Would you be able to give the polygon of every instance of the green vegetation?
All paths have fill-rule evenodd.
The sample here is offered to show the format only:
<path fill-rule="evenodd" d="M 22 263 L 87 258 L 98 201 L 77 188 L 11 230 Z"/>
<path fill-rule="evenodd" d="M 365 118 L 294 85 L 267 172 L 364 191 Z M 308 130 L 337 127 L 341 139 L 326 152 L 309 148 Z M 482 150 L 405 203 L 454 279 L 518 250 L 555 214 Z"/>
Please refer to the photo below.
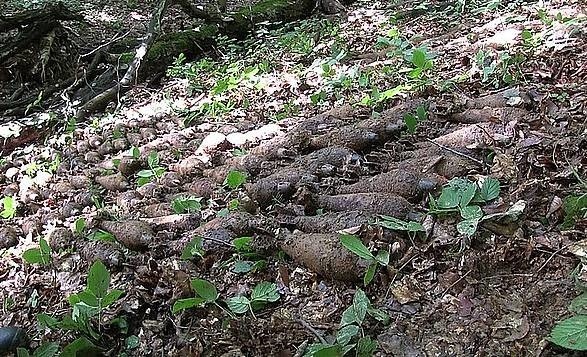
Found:
<path fill-rule="evenodd" d="M 149 169 L 142 170 L 137 173 L 138 178 L 137 183 L 138 186 L 142 186 L 154 180 L 159 180 L 163 175 L 166 171 L 166 169 L 160 165 L 158 154 L 157 152 L 151 152 L 147 158 L 147 162 Z"/>
<path fill-rule="evenodd" d="M 368 248 L 364 245 L 362 241 L 354 235 L 346 234 L 340 234 L 340 240 L 343 246 L 356 255 L 369 263 L 369 267 L 365 273 L 363 280 L 365 287 L 373 280 L 378 264 L 384 267 L 389 264 L 389 252 L 385 250 L 379 250 L 376 255 L 370 252 Z"/>
<path fill-rule="evenodd" d="M 462 219 L 457 225 L 458 232 L 467 236 L 472 236 L 477 230 L 478 224 L 482 220 L 484 215 L 480 206 L 474 203 L 482 204 L 496 199 L 500 193 L 500 185 L 498 180 L 488 177 L 480 183 L 475 183 L 465 179 L 457 178 L 451 180 L 443 189 L 439 197 L 435 199 L 430 195 L 430 213 L 435 214 L 447 214 L 455 212 L 459 212 Z"/>
<path fill-rule="evenodd" d="M 17 208 L 17 203 L 13 196 L 4 196 L 1 201 L 0 199 L 0 203 L 2 206 L 2 211 L 0 211 L 0 216 L 4 219 L 11 219 L 15 217 Z"/>
<path fill-rule="evenodd" d="M 310 357 L 331 356 L 342 356 L 354 350 L 356 356 L 367 357 L 372 356 L 377 348 L 377 342 L 364 334 L 363 324 L 367 315 L 384 324 L 389 324 L 389 316 L 382 311 L 378 309 L 373 308 L 367 296 L 361 289 L 357 289 L 353 298 L 353 303 L 343 313 L 336 336 L 336 342 L 332 344 L 314 344 L 309 347 L 304 356 Z"/>
<path fill-rule="evenodd" d="M 40 238 L 39 244 L 39 248 L 32 248 L 25 251 L 22 256 L 25 261 L 30 264 L 35 264 L 46 265 L 52 263 L 52 250 L 45 239 Z"/>

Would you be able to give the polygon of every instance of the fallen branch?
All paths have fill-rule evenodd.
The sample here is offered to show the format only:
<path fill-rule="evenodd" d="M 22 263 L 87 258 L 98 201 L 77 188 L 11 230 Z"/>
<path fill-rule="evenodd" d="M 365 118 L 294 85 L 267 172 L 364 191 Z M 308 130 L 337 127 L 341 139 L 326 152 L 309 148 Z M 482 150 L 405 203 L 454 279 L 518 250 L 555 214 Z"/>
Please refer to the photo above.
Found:
<path fill-rule="evenodd" d="M 79 121 L 84 118 L 89 114 L 102 109 L 116 97 L 124 93 L 130 89 L 132 84 L 135 80 L 145 57 L 150 47 L 158 36 L 161 29 L 161 21 L 164 14 L 170 3 L 170 0 L 160 0 L 155 9 L 149 25 L 148 32 L 135 52 L 134 58 L 120 82 L 108 88 L 84 104 L 78 111 L 76 116 Z"/>
<path fill-rule="evenodd" d="M 12 15 L 4 15 L 0 14 L 0 31 L 3 32 L 12 29 L 31 24 L 32 23 L 57 21 L 62 20 L 71 20 L 82 21 L 84 20 L 83 16 L 70 10 L 61 2 L 49 3 L 42 8 L 29 10 Z"/>

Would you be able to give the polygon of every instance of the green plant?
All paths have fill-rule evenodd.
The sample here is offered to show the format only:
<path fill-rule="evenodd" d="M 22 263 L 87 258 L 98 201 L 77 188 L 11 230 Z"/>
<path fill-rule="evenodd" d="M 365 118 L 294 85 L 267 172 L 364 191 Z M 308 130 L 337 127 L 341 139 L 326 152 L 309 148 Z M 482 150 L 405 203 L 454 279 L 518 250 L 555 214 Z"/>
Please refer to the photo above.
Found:
<path fill-rule="evenodd" d="M 217 302 L 219 296 L 216 287 L 211 283 L 203 279 L 191 279 L 190 284 L 196 295 L 195 297 L 177 300 L 172 307 L 172 311 L 175 315 L 179 312 L 189 308 L 200 307 L 210 303 L 215 305 L 224 310 Z"/>
<path fill-rule="evenodd" d="M 39 248 L 32 248 L 27 250 L 23 253 L 22 257 L 27 263 L 31 264 L 35 264 L 46 265 L 52 263 L 52 251 L 46 240 L 44 238 L 40 238 L 39 244 Z"/>
<path fill-rule="evenodd" d="M 86 317 L 88 318 L 97 315 L 98 332 L 101 328 L 101 317 L 105 309 L 117 301 L 125 293 L 121 290 L 115 289 L 109 290 L 111 277 L 109 272 L 104 264 L 99 259 L 92 264 L 88 273 L 86 289 L 76 294 L 71 295 L 68 299 L 73 308 L 72 319 L 76 322 L 76 317 L 80 317 L 84 316 L 82 320 Z"/>
<path fill-rule="evenodd" d="M 85 218 L 81 217 L 80 217 L 76 219 L 73 224 L 74 230 L 75 233 L 80 236 L 85 232 L 86 226 L 86 222 Z"/>
<path fill-rule="evenodd" d="M 235 249 L 235 253 L 230 261 L 234 261 L 232 271 L 236 273 L 243 274 L 260 270 L 264 268 L 267 264 L 266 260 L 261 257 L 251 246 L 252 237 L 240 237 L 233 240 L 232 243 Z"/>
<path fill-rule="evenodd" d="M 381 93 L 377 87 L 375 87 L 372 89 L 370 94 L 366 94 L 361 100 L 360 104 L 367 106 L 373 106 L 387 101 L 412 89 L 410 85 L 399 85 L 395 87 L 382 92 Z"/>
<path fill-rule="evenodd" d="M 383 215 L 381 215 L 381 220 L 377 222 L 379 225 L 388 229 L 399 231 L 406 231 L 412 241 L 413 241 L 417 233 L 425 231 L 424 227 L 419 222 L 411 221 L 407 222 L 397 218 Z"/>
<path fill-rule="evenodd" d="M 89 240 L 94 240 L 113 243 L 111 242 L 116 242 L 116 238 L 113 234 L 109 232 L 104 230 L 99 229 L 89 234 L 88 237 Z"/>
<path fill-rule="evenodd" d="M 569 309 L 574 315 L 556 324 L 551 331 L 548 340 L 562 347 L 573 350 L 587 351 L 587 293 L 583 293 L 572 301 L 569 306 Z"/>
<path fill-rule="evenodd" d="M 199 212 L 202 207 L 201 203 L 202 199 L 201 197 L 187 196 L 182 196 L 176 198 L 172 200 L 171 205 L 173 211 L 178 214 L 191 213 Z"/>
<path fill-rule="evenodd" d="M 15 199 L 11 196 L 4 196 L 0 202 L 2 205 L 2 210 L 0 213 L 0 217 L 4 218 L 5 219 L 12 219 L 16 215 L 17 203 Z"/>
<path fill-rule="evenodd" d="M 166 170 L 164 167 L 160 166 L 159 158 L 157 152 L 152 151 L 147 158 L 147 162 L 149 169 L 142 170 L 137 173 L 138 178 L 137 183 L 138 186 L 142 186 L 154 180 L 152 179 L 158 180 L 162 177 Z"/>
<path fill-rule="evenodd" d="M 373 255 L 357 236 L 349 234 L 341 234 L 339 237 L 341 242 L 344 247 L 359 257 L 367 261 L 370 265 L 364 275 L 363 282 L 366 287 L 373 279 L 378 265 L 385 267 L 389 264 L 389 252 L 385 250 L 379 250 L 376 255 Z"/>
<path fill-rule="evenodd" d="M 444 214 L 456 212 L 460 213 L 462 220 L 457 225 L 458 232 L 471 237 L 477 230 L 478 225 L 483 217 L 483 212 L 480 206 L 473 203 L 486 203 L 498 197 L 500 193 L 500 186 L 499 181 L 493 178 L 486 177 L 480 185 L 465 179 L 457 178 L 451 180 L 443 189 L 440 195 L 436 201 L 430 194 L 430 213 L 435 214 Z"/>
<path fill-rule="evenodd" d="M 365 357 L 372 356 L 377 348 L 377 342 L 372 340 L 370 336 L 365 336 L 362 326 L 367 315 L 385 324 L 389 323 L 389 316 L 384 312 L 373 307 L 365 293 L 361 289 L 357 289 L 353 298 L 353 303 L 343 312 L 336 336 L 336 342 L 331 344 L 314 344 L 309 346 L 304 356 L 311 357 L 341 356 L 345 355 L 354 349 L 356 356 Z"/>
<path fill-rule="evenodd" d="M 189 260 L 195 258 L 202 258 L 205 252 L 203 249 L 203 240 L 201 236 L 196 236 L 189 242 L 183 250 L 180 258 L 185 260 Z"/>
<path fill-rule="evenodd" d="M 582 191 L 577 194 L 573 194 L 566 197 L 563 202 L 563 207 L 565 214 L 564 220 L 560 227 L 563 229 L 570 229 L 574 227 L 577 221 L 583 219 L 587 218 L 587 183 L 580 177 L 575 168 L 571 167 L 572 171 L 580 185 Z"/>
<path fill-rule="evenodd" d="M 48 342 L 41 345 L 34 350 L 31 355 L 28 350 L 24 348 L 17 348 L 17 357 L 30 357 L 28 356 L 37 357 L 51 357 L 56 355 L 59 349 L 59 344 L 54 342 Z"/>
<path fill-rule="evenodd" d="M 254 311 L 260 310 L 269 303 L 278 301 L 280 297 L 276 284 L 268 282 L 261 282 L 255 286 L 251 293 L 250 298 L 243 296 L 239 296 L 233 297 L 227 300 L 227 304 L 231 311 L 237 314 L 244 314 L 249 310 L 254 317 Z"/>
<path fill-rule="evenodd" d="M 507 52 L 503 52 L 498 56 L 492 54 L 488 51 L 479 50 L 475 56 L 475 64 L 481 71 L 481 82 L 491 85 L 498 89 L 503 84 L 507 85 L 511 84 L 518 80 L 522 76 L 520 66 L 526 59 L 523 54 L 517 54 L 513 56 Z"/>
<path fill-rule="evenodd" d="M 408 72 L 408 76 L 413 79 L 420 79 L 426 76 L 427 71 L 433 67 L 432 54 L 428 52 L 425 48 L 417 48 L 412 51 L 411 55 L 412 56 L 408 55 L 410 62 L 415 67 Z"/>
<path fill-rule="evenodd" d="M 415 134 L 418 123 L 427 120 L 428 116 L 427 110 L 420 104 L 417 108 L 416 113 L 406 113 L 404 116 L 404 120 L 407 129 L 410 134 Z"/>
<path fill-rule="evenodd" d="M 247 177 L 246 173 L 239 171 L 235 170 L 231 170 L 227 175 L 224 181 L 224 185 L 229 187 L 232 191 L 237 189 L 245 183 L 247 179 Z"/>

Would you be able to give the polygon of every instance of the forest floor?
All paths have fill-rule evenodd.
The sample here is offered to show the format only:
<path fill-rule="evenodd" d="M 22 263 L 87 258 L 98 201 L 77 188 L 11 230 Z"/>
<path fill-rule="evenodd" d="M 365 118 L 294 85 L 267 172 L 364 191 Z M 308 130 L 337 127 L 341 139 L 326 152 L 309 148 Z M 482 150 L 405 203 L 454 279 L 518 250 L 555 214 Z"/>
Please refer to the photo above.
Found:
<path fill-rule="evenodd" d="M 426 10 L 359 1 L 338 17 L 317 16 L 275 29 L 258 28 L 254 36 L 241 42 L 220 38 L 214 52 L 193 61 L 178 57 L 163 79 L 134 87 L 115 109 L 85 121 L 65 120 L 44 142 L 17 149 L 1 159 L 0 279 L 1 325 L 23 327 L 32 348 L 52 342 L 62 348 L 75 340 L 98 346 L 104 355 L 243 356 L 337 356 L 347 349 L 358 356 L 573 355 L 550 340 L 587 349 L 584 319 L 561 334 L 551 333 L 556 323 L 584 311 L 584 299 L 569 306 L 585 286 L 584 249 L 587 227 L 587 100 L 587 17 L 580 1 L 472 1 L 460 6 L 431 2 Z M 104 284 L 106 273 L 93 263 L 99 259 L 109 271 L 110 285 Z M 117 290 L 95 307 L 106 287 Z"/>

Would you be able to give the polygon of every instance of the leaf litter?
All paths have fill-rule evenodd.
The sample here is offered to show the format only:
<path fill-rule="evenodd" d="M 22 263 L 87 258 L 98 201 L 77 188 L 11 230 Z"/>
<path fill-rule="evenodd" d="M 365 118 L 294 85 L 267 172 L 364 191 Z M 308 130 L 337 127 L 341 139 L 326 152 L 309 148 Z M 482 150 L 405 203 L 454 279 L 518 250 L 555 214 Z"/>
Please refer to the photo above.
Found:
<path fill-rule="evenodd" d="M 168 77 L 165 90 L 183 97 L 188 116 L 168 108 L 163 113 L 148 113 L 138 91 L 120 111 L 96 119 L 99 125 L 82 124 L 70 135 L 74 145 L 62 146 L 57 136 L 36 147 L 14 151 L 2 164 L 3 189 L 0 281 L 4 325 L 22 326 L 33 340 L 32 348 L 65 337 L 59 330 L 46 330 L 44 337 L 34 334 L 34 316 L 43 313 L 59 319 L 72 308 L 67 298 L 88 289 L 103 299 L 111 288 L 118 299 L 99 321 L 105 324 L 99 343 L 106 353 L 128 352 L 128 340 L 137 354 L 166 353 L 174 355 L 295 355 L 301 347 L 323 342 L 334 351 L 349 347 L 370 352 L 374 340 L 377 355 L 440 354 L 560 354 L 560 347 L 542 342 L 547 339 L 565 347 L 584 347 L 584 318 L 569 273 L 584 284 L 585 189 L 575 175 L 585 176 L 584 78 L 585 34 L 574 24 L 585 20 L 580 12 L 569 18 L 542 10 L 538 5 L 463 3 L 463 7 L 442 7 L 427 13 L 359 3 L 350 7 L 347 18 L 306 20 L 273 34 L 284 48 L 265 48 L 258 58 L 238 52 L 216 60 L 220 67 L 237 61 L 230 71 L 202 72 L 206 102 L 187 95 L 186 81 Z M 171 212 L 197 207 L 197 218 L 180 225 Z M 238 262 L 268 262 L 260 270 L 233 269 Z M 56 244 L 55 230 L 75 228 L 65 243 Z M 351 229 L 357 240 L 341 242 L 339 231 Z M 111 232 L 115 239 L 90 239 L 90 232 Z M 373 316 L 389 316 L 390 324 L 364 318 L 373 307 Z M 265 53 L 272 71 L 253 66 Z M 576 7 L 577 3 L 548 2 L 549 8 Z M 193 197 L 196 204 L 180 205 L 176 197 Z M 239 71 L 236 88 L 224 85 Z M 550 209 L 554 195 L 567 202 Z M 317 36 L 297 36 L 295 26 Z M 433 200 L 444 212 L 430 214 Z M 113 162 L 127 153 L 133 162 Z M 73 223 L 81 217 L 86 221 L 82 229 Z M 182 128 L 193 117 L 198 125 Z M 365 336 L 354 335 L 359 325 Z M 55 172 L 49 167 L 59 157 Z M 507 18 L 512 12 L 524 16 Z"/>

